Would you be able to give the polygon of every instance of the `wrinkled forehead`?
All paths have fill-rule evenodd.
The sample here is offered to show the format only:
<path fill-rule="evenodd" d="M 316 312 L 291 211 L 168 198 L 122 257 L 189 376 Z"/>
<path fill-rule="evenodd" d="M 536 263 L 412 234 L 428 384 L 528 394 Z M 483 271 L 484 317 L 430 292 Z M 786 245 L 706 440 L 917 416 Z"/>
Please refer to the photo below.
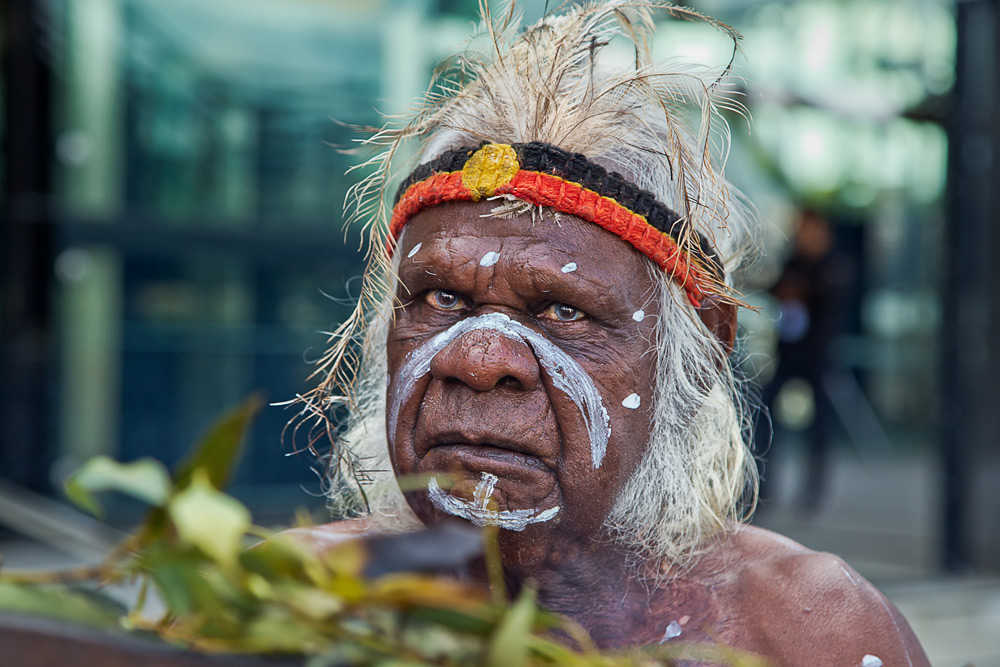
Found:
<path fill-rule="evenodd" d="M 408 252 L 406 246 L 430 241 L 472 243 L 479 239 L 520 239 L 525 243 L 559 251 L 594 249 L 596 253 L 613 252 L 624 257 L 629 254 L 641 255 L 619 237 L 590 222 L 585 221 L 571 214 L 563 213 L 547 207 L 534 206 L 519 200 L 499 197 L 472 202 L 446 202 L 426 209 L 414 216 L 404 229 L 400 239 L 400 252 Z"/>
<path fill-rule="evenodd" d="M 401 275 L 416 271 L 425 273 L 456 266 L 476 270 L 489 269 L 530 274 L 536 282 L 560 279 L 584 284 L 598 292 L 650 290 L 652 262 L 624 240 L 594 224 L 568 214 L 524 206 L 522 202 L 509 202 L 505 200 L 483 201 L 477 202 L 451 202 L 428 208 L 415 215 L 404 229 L 395 253 Z"/>

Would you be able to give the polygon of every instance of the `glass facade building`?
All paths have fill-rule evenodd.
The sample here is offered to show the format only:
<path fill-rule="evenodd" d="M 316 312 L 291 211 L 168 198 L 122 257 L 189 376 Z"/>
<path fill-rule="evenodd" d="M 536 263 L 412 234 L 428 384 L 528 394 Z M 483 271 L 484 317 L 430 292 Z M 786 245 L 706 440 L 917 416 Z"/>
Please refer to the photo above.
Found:
<path fill-rule="evenodd" d="M 127 460 L 149 455 L 175 462 L 212 416 L 256 390 L 277 403 L 301 393 L 329 332 L 347 314 L 361 268 L 356 230 L 341 231 L 344 195 L 358 174 L 344 174 L 356 161 L 353 126 L 378 126 L 381 112 L 400 113 L 422 92 L 438 59 L 461 44 L 475 16 L 477 2 L 433 0 L 11 0 L 0 15 L 4 64 L 0 79 L 3 254 L 4 418 L 0 425 L 0 478 L 53 494 L 62 477 L 89 455 L 106 454 Z M 840 246 L 856 260 L 856 277 L 833 348 L 840 380 L 837 437 L 847 451 L 916 467 L 937 495 L 941 415 L 941 332 L 947 310 L 949 106 L 958 67 L 959 26 L 951 3 L 933 0 L 801 0 L 796 2 L 705 0 L 696 7 L 735 25 L 745 36 L 737 69 L 754 128 L 735 116 L 729 173 L 769 221 L 768 254 L 746 297 L 761 310 L 744 316 L 746 371 L 766 381 L 772 371 L 776 306 L 766 289 L 781 267 L 796 209 L 821 208 L 833 222 Z M 281 443 L 288 410 L 270 406 L 258 418 L 234 490 L 257 510 L 283 516 L 297 504 L 322 505 L 301 491 L 319 492 L 315 461 Z M 725 64 L 731 47 L 703 25 L 675 22 L 662 31 L 654 52 Z M 794 384 L 779 401 L 778 418 L 789 438 L 809 420 L 813 397 Z M 937 537 L 939 499 L 916 490 L 901 502 L 920 504 Z M 527 2 L 528 17 L 542 15 L 543 3 Z M 925 553 L 919 565 L 928 568 L 937 555 Z"/>

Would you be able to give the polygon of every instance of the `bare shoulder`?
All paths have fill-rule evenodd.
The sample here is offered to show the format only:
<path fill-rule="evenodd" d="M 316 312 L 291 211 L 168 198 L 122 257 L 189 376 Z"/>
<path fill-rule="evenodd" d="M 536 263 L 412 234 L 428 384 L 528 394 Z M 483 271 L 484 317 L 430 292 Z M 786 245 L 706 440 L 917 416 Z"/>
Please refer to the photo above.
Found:
<path fill-rule="evenodd" d="M 347 519 L 316 526 L 294 528 L 283 531 L 280 535 L 295 540 L 320 553 L 333 548 L 342 543 L 381 534 L 382 530 L 368 518 L 358 518 L 356 519 Z"/>
<path fill-rule="evenodd" d="M 921 666 L 930 663 L 905 619 L 887 598 L 838 556 L 810 550 L 787 538 L 767 530 L 746 526 L 735 534 L 726 548 L 728 598 L 737 631 L 748 649 L 761 653 L 780 665 L 827 665 L 876 667 L 880 665 Z"/>

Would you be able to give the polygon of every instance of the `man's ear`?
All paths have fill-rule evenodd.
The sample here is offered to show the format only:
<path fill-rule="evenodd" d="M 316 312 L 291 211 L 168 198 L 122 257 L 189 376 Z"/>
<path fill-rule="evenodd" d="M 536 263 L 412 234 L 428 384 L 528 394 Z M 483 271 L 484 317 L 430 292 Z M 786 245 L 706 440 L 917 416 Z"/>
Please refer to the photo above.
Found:
<path fill-rule="evenodd" d="M 721 343 L 726 352 L 727 356 L 731 355 L 734 348 L 737 329 L 737 306 L 730 303 L 718 301 L 710 297 L 706 297 L 697 311 L 702 321 Z"/>

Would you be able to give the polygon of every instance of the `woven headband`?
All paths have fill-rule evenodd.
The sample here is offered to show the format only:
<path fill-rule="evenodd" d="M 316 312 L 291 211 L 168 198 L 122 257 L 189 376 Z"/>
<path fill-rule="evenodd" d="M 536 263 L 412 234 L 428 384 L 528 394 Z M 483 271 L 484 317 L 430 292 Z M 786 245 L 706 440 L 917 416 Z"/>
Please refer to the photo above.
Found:
<path fill-rule="evenodd" d="M 610 172 L 580 154 L 575 154 L 541 142 L 509 145 L 488 143 L 453 150 L 417 167 L 401 185 L 397 193 L 389 229 L 391 244 L 398 237 L 407 221 L 423 209 L 452 201 L 478 201 L 484 197 L 510 195 L 534 205 L 548 207 L 593 223 L 623 239 L 662 267 L 684 291 L 689 301 L 698 308 L 706 295 L 717 294 L 724 281 L 724 272 L 708 240 L 690 225 L 688 218 L 679 216 L 647 191 L 641 189 L 617 173 Z"/>

